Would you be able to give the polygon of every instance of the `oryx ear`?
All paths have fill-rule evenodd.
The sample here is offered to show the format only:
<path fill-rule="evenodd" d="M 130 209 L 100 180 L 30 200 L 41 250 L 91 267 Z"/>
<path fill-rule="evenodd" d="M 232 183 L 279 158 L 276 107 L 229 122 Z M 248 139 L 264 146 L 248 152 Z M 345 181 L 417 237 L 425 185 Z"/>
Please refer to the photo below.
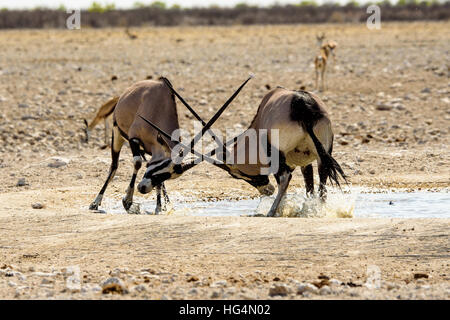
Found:
<path fill-rule="evenodd" d="M 162 146 L 166 147 L 169 151 L 170 153 L 170 147 L 166 141 L 161 135 L 158 131 L 157 138 L 157 142 L 161 144 Z"/>

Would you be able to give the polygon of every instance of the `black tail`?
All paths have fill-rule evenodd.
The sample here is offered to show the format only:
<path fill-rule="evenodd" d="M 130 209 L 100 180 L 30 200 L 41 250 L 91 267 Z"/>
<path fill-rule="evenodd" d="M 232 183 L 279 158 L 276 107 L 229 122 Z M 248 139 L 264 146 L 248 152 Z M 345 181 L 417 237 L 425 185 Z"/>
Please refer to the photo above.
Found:
<path fill-rule="evenodd" d="M 325 150 L 322 144 L 316 136 L 313 130 L 315 124 L 324 116 L 324 112 L 319 106 L 313 97 L 312 97 L 306 92 L 302 91 L 297 93 L 297 95 L 293 98 L 291 106 L 291 118 L 294 120 L 299 122 L 310 136 L 314 144 L 320 159 L 322 165 L 332 185 L 335 184 L 340 187 L 340 177 L 347 183 L 346 176 L 338 162 L 332 157 L 330 153 Z"/>

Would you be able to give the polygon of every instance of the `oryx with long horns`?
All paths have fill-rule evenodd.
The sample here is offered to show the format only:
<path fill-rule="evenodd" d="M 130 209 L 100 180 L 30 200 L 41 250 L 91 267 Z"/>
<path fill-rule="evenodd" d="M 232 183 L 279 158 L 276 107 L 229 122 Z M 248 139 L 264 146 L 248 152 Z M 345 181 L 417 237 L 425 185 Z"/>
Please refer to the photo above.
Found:
<path fill-rule="evenodd" d="M 120 97 L 114 107 L 111 152 L 112 160 L 108 176 L 102 188 L 96 198 L 91 204 L 89 209 L 98 210 L 107 187 L 113 178 L 117 170 L 120 152 L 124 142 L 128 140 L 133 156 L 134 171 L 125 195 L 122 201 L 125 209 L 130 213 L 138 213 L 132 209 L 134 189 L 136 178 L 146 154 L 151 155 L 151 159 L 147 164 L 146 174 L 160 174 L 166 170 L 172 174 L 172 176 L 165 175 L 165 180 L 151 185 L 157 189 L 157 204 L 155 213 L 162 212 L 169 201 L 164 185 L 164 181 L 180 174 L 192 167 L 191 163 L 186 164 L 174 165 L 171 160 L 172 149 L 180 142 L 160 135 L 157 130 L 147 124 L 142 118 L 149 119 L 165 132 L 172 133 L 179 129 L 178 117 L 175 99 L 171 84 L 165 77 L 155 81 L 151 80 L 141 81 L 128 88 Z M 250 79 L 249 77 L 211 120 L 203 133 L 212 125 Z M 197 119 L 202 120 L 190 106 L 189 109 Z M 162 207 L 161 190 L 164 194 L 165 203 Z"/>
<path fill-rule="evenodd" d="M 273 193 L 274 189 L 269 180 L 269 174 L 273 173 L 278 185 L 278 193 L 267 216 L 275 216 L 281 200 L 286 192 L 294 170 L 297 166 L 301 167 L 305 182 L 307 195 L 314 195 L 314 183 L 312 162 L 317 160 L 320 180 L 319 194 L 322 199 L 326 200 L 326 185 L 327 179 L 339 186 L 341 176 L 346 182 L 346 177 L 341 167 L 331 155 L 333 143 L 333 134 L 329 117 L 324 104 L 320 98 L 310 92 L 302 91 L 292 91 L 279 87 L 270 92 L 264 97 L 250 126 L 245 132 L 231 141 L 231 151 L 226 150 L 226 160 L 213 162 L 213 164 L 225 170 L 234 178 L 242 179 L 257 188 L 262 194 L 269 195 Z M 170 175 L 154 172 L 153 175 L 146 174 L 138 189 L 144 193 L 149 190 L 142 187 L 149 179 L 162 183 Z M 149 121 L 145 120 L 165 137 L 170 138 L 166 132 Z M 266 158 L 279 160 L 276 166 L 269 166 Z M 215 153 L 220 152 L 223 148 L 217 148 L 205 156 L 207 160 Z M 248 137 L 255 133 L 257 138 L 253 139 L 254 143 L 247 143 Z M 250 160 L 252 154 L 256 154 L 256 159 Z M 191 149 L 194 154 L 199 153 Z M 185 168 L 191 169 L 194 165 Z"/>

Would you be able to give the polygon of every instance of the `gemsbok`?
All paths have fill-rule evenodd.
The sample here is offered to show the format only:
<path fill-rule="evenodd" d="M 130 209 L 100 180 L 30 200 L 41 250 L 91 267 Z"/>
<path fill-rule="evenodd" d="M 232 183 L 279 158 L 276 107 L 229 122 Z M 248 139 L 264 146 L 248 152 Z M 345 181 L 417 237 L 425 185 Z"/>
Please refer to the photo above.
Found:
<path fill-rule="evenodd" d="M 147 164 L 146 173 L 158 173 L 171 162 L 172 149 L 181 141 L 173 141 L 161 136 L 157 130 L 146 124 L 142 117 L 150 119 L 166 132 L 172 133 L 179 129 L 178 117 L 174 93 L 172 91 L 172 86 L 167 79 L 162 77 L 157 80 L 147 80 L 138 82 L 127 89 L 120 97 L 114 107 L 111 152 L 112 160 L 108 176 L 101 190 L 90 206 L 89 210 L 98 210 L 107 187 L 113 178 L 118 168 L 120 151 L 125 141 L 128 140 L 133 156 L 134 171 L 125 195 L 122 200 L 123 205 L 128 213 L 138 213 L 132 209 L 134 189 L 136 178 L 146 154 L 151 155 L 151 159 Z M 164 210 L 169 201 L 163 181 L 152 185 L 157 188 L 157 201 L 155 213 L 157 214 Z M 208 132 L 210 126 L 216 121 L 249 80 L 249 78 L 223 106 L 203 129 Z M 180 174 L 188 169 L 193 164 L 189 163 L 184 165 L 171 166 L 175 174 Z M 190 106 L 189 109 L 197 119 L 202 120 Z M 164 194 L 164 206 L 161 201 L 161 190 Z M 196 141 L 191 141 L 192 146 Z"/>
<path fill-rule="evenodd" d="M 96 115 L 89 125 L 87 121 L 88 120 L 84 119 L 85 129 L 85 136 L 86 136 L 85 140 L 86 144 L 89 140 L 92 131 L 97 125 L 100 121 L 104 120 L 104 136 L 105 148 L 109 146 L 110 141 L 108 131 L 109 133 L 109 119 L 110 115 L 114 112 L 114 109 L 117 104 L 119 97 L 114 97 L 107 102 L 99 108 Z"/>
<path fill-rule="evenodd" d="M 331 53 L 334 57 L 333 52 L 333 50 L 337 47 L 337 43 L 333 41 L 328 41 L 320 47 L 320 51 L 319 55 L 316 56 L 314 61 L 315 69 L 315 74 L 316 90 L 319 90 L 319 72 L 320 74 L 321 82 L 321 86 L 320 91 L 325 90 L 325 75 L 327 64 L 328 59 Z"/>
<path fill-rule="evenodd" d="M 281 200 L 285 194 L 295 168 L 299 165 L 303 174 L 306 188 L 306 195 L 314 195 L 314 183 L 312 162 L 317 160 L 320 181 L 319 188 L 319 195 L 324 202 L 326 198 L 326 184 L 328 177 L 331 183 L 340 186 L 340 177 L 346 181 L 346 177 L 341 167 L 332 156 L 333 134 L 330 120 L 325 105 L 319 97 L 307 91 L 293 91 L 278 87 L 270 92 L 264 97 L 252 122 L 248 129 L 240 135 L 231 141 L 232 151 L 225 150 L 227 160 L 215 162 L 211 164 L 226 170 L 233 178 L 242 179 L 257 188 L 262 195 L 272 195 L 275 188 L 270 184 L 269 175 L 274 174 L 278 187 L 278 193 L 272 206 L 267 216 L 271 217 L 275 216 Z M 149 191 L 148 185 L 153 181 L 160 183 L 172 177 L 171 165 L 167 164 L 158 172 L 146 173 L 138 188 L 143 194 Z M 274 152 L 277 156 L 278 164 L 273 171 L 267 170 L 266 158 L 274 159 Z M 256 143 L 247 143 L 253 132 L 266 134 L 266 143 L 261 139 L 256 139 Z M 145 121 L 167 138 L 171 138 L 168 134 L 148 120 Z M 206 159 L 215 153 L 221 153 L 221 147 L 207 153 Z M 249 161 L 253 153 L 257 155 L 256 161 Z M 240 162 L 235 160 L 243 156 L 246 161 Z M 185 168 L 188 170 L 197 164 Z"/>

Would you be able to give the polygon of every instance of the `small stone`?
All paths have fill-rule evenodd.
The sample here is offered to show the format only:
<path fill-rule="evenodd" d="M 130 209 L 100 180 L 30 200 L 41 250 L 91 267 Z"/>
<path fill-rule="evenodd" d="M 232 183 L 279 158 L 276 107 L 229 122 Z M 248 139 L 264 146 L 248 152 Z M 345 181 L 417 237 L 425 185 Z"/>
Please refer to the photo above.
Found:
<path fill-rule="evenodd" d="M 18 106 L 20 108 L 29 108 L 29 105 L 23 103 L 19 103 Z"/>
<path fill-rule="evenodd" d="M 33 203 L 32 206 L 33 209 L 43 209 L 44 207 L 44 205 L 40 203 Z"/>
<path fill-rule="evenodd" d="M 133 290 L 134 291 L 141 293 L 141 292 L 145 292 L 147 290 L 146 287 L 147 286 L 142 285 L 138 285 L 134 287 Z"/>
<path fill-rule="evenodd" d="M 330 279 L 329 281 L 329 285 L 332 286 L 339 286 L 341 285 L 341 281 L 340 281 L 336 279 Z"/>
<path fill-rule="evenodd" d="M 319 293 L 321 295 L 327 295 L 331 294 L 331 290 L 329 286 L 322 286 L 324 287 L 320 288 Z"/>
<path fill-rule="evenodd" d="M 125 294 L 129 293 L 123 281 L 118 278 L 113 277 L 108 279 L 101 284 L 103 294 L 113 293 L 120 294 Z"/>
<path fill-rule="evenodd" d="M 370 172 L 369 173 L 373 175 L 374 174 L 377 172 L 373 169 L 372 169 L 368 171 Z"/>
<path fill-rule="evenodd" d="M 55 281 L 46 278 L 42 279 L 41 284 L 46 285 L 51 284 L 55 283 L 53 282 Z"/>
<path fill-rule="evenodd" d="M 225 280 L 219 280 L 221 281 L 217 281 L 211 284 L 210 287 L 215 288 L 221 288 L 226 287 L 227 283 L 227 281 Z"/>
<path fill-rule="evenodd" d="M 50 159 L 52 160 L 48 165 L 48 167 L 53 168 L 58 168 L 66 166 L 70 161 L 70 160 L 62 158 L 54 158 Z"/>
<path fill-rule="evenodd" d="M 383 111 L 387 111 L 392 110 L 393 107 L 389 105 L 383 104 L 379 104 L 376 106 L 376 110 Z"/>
<path fill-rule="evenodd" d="M 197 295 L 198 293 L 198 289 L 196 288 L 192 288 L 189 292 L 188 290 L 188 294 L 191 295 Z"/>
<path fill-rule="evenodd" d="M 24 186 L 28 186 L 29 185 L 26 181 L 25 178 L 20 178 L 17 183 L 16 186 L 20 187 Z"/>
<path fill-rule="evenodd" d="M 317 287 L 311 284 L 307 283 L 301 283 L 297 288 L 297 294 L 303 294 L 307 292 L 313 293 L 317 293 L 318 291 Z"/>
<path fill-rule="evenodd" d="M 211 298 L 215 299 L 220 297 L 220 292 L 216 290 L 212 292 L 211 297 Z"/>
<path fill-rule="evenodd" d="M 287 296 L 289 292 L 289 291 L 288 287 L 284 284 L 274 284 L 269 290 L 269 296 L 273 297 L 274 296 Z"/>

